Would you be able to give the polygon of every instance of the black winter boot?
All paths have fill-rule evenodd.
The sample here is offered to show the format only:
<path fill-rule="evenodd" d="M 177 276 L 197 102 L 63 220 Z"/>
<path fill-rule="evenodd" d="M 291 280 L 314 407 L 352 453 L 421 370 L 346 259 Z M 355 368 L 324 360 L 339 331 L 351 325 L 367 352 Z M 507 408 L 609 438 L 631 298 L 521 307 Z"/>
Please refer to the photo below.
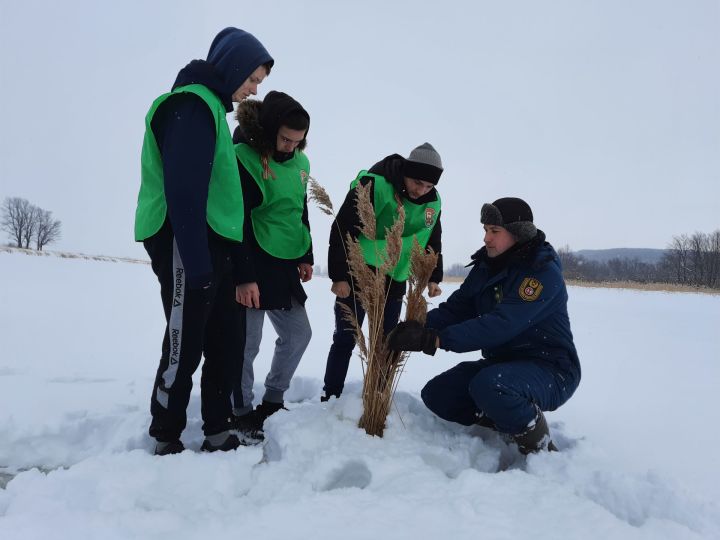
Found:
<path fill-rule="evenodd" d="M 518 446 L 519 451 L 525 455 L 538 452 L 542 450 L 553 451 L 557 451 L 557 447 L 553 443 L 550 438 L 548 425 L 542 412 L 538 408 L 535 420 L 528 425 L 528 429 L 524 432 L 519 434 L 513 435 L 513 439 Z"/>
<path fill-rule="evenodd" d="M 179 439 L 174 441 L 164 442 L 158 441 L 154 451 L 154 455 L 162 456 L 180 453 L 185 450 L 183 443 Z"/>
<path fill-rule="evenodd" d="M 232 421 L 233 427 L 236 431 L 243 445 L 255 445 L 261 443 L 264 439 L 263 424 L 263 420 L 258 417 L 255 410 L 240 416 L 234 415 Z"/>
<path fill-rule="evenodd" d="M 206 436 L 201 448 L 202 451 L 210 452 L 219 451 L 228 451 L 237 449 L 241 445 L 240 441 L 236 435 L 227 431 L 214 435 Z"/>
<path fill-rule="evenodd" d="M 284 407 L 284 403 L 276 403 L 263 400 L 261 404 L 257 406 L 254 412 L 258 418 L 261 426 L 267 418 L 281 409 L 288 410 Z"/>

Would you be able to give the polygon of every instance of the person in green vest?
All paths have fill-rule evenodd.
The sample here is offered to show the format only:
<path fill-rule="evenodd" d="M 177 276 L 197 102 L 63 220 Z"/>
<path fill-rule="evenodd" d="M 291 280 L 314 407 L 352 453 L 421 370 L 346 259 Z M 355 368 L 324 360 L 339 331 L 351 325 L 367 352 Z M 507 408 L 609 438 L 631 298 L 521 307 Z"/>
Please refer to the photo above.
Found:
<path fill-rule="evenodd" d="M 205 439 L 201 446 L 204 451 L 231 450 L 239 446 L 240 440 L 231 430 L 231 386 L 237 363 L 237 350 L 244 346 L 244 312 L 237 286 L 247 281 L 244 275 L 246 256 L 243 246 L 243 199 L 232 140 L 226 119 L 234 104 L 256 94 L 258 86 L 270 72 L 274 62 L 267 50 L 253 35 L 237 28 L 225 28 L 213 40 L 206 60 L 193 60 L 179 72 L 170 92 L 162 95 L 153 102 L 145 119 L 145 133 L 141 157 L 141 183 L 135 219 L 135 240 L 143 242 L 159 282 L 166 321 L 162 352 L 151 398 L 151 421 L 149 433 L 156 440 L 155 455 L 177 454 L 185 449 L 180 437 L 186 425 L 186 412 L 192 386 L 192 377 L 204 355 L 201 383 L 201 406 Z"/>
<path fill-rule="evenodd" d="M 398 200 L 402 202 L 406 217 L 402 243 L 410 247 L 414 235 L 422 247 L 431 248 L 439 255 L 437 265 L 431 276 L 428 291 L 430 298 L 442 294 L 439 285 L 443 276 L 441 245 L 441 202 L 436 187 L 443 170 L 440 156 L 431 144 L 425 143 L 412 150 L 407 159 L 396 153 L 388 156 L 367 170 L 360 171 L 337 215 L 337 227 L 331 227 L 328 261 L 328 271 L 332 284 L 331 290 L 337 297 L 334 308 L 335 329 L 326 364 L 322 402 L 333 396 L 339 397 L 343 390 L 351 355 L 355 345 L 355 332 L 345 317 L 341 304 L 348 305 L 362 325 L 365 313 L 356 296 L 350 276 L 344 242 L 347 234 L 359 239 L 366 262 L 373 268 L 379 267 L 378 252 L 382 256 L 383 246 L 360 235 L 360 221 L 354 189 L 357 184 L 370 185 L 376 220 L 376 230 L 382 231 L 396 220 Z M 403 250 L 403 255 L 397 265 L 387 278 L 388 291 L 384 308 L 384 330 L 386 334 L 395 327 L 399 319 L 409 270 L 409 250 Z"/>
<path fill-rule="evenodd" d="M 263 101 L 249 100 L 239 105 L 237 113 L 239 125 L 234 134 L 235 148 L 245 207 L 245 242 L 249 260 L 248 271 L 252 280 L 239 288 L 243 303 L 247 306 L 246 342 L 241 372 L 236 375 L 233 392 L 235 427 L 244 444 L 254 444 L 264 439 L 263 424 L 267 417 L 283 408 L 285 392 L 311 338 L 311 330 L 304 304 L 307 298 L 301 282 L 310 281 L 313 271 L 313 257 L 307 206 L 307 184 L 311 166 L 304 151 L 310 120 L 309 114 L 296 100 L 282 92 L 270 91 Z M 254 360 L 259 351 L 265 315 L 269 319 L 278 336 L 269 373 L 265 379 L 265 392 L 261 403 L 253 410 Z"/>

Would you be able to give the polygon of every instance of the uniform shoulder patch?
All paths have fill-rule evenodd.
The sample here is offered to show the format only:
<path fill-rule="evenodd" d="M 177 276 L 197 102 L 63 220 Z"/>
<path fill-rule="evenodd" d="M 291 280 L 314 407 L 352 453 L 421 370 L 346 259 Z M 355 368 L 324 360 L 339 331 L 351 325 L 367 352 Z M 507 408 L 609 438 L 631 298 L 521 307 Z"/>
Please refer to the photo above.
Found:
<path fill-rule="evenodd" d="M 540 295 L 543 289 L 543 285 L 536 279 L 531 277 L 527 277 L 523 279 L 518 291 L 519 295 L 523 300 L 528 301 L 535 301 Z"/>
<path fill-rule="evenodd" d="M 428 228 L 432 227 L 435 221 L 435 213 L 436 213 L 434 208 L 426 208 L 425 211 L 425 227 Z"/>

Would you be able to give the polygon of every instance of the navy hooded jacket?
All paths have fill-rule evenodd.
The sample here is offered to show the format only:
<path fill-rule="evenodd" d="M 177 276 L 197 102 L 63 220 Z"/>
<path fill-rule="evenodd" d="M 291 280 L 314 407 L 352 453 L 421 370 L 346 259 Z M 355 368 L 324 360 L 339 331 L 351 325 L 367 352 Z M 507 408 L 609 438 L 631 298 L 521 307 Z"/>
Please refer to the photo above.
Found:
<path fill-rule="evenodd" d="M 151 124 L 163 161 L 164 187 L 169 219 L 186 271 L 189 288 L 200 288 L 209 284 L 213 273 L 208 241 L 208 234 L 215 234 L 207 225 L 206 207 L 215 149 L 215 120 L 206 103 L 196 94 L 184 93 L 169 97 L 157 110 Z M 193 84 L 202 84 L 218 95 L 228 112 L 232 111 L 232 95 L 254 70 L 261 65 L 274 61 L 260 42 L 251 34 L 235 28 L 226 28 L 218 34 L 211 45 L 207 60 L 193 60 L 180 71 L 172 88 Z M 236 274 L 236 284 L 245 281 L 242 275 Z"/>
<path fill-rule="evenodd" d="M 545 235 L 539 230 L 538 236 L 513 254 L 501 269 L 493 269 L 484 247 L 473 256 L 474 264 L 470 273 L 458 290 L 437 308 L 428 313 L 426 326 L 438 330 L 442 349 L 458 352 L 481 350 L 487 360 L 532 359 L 550 363 L 580 378 L 580 364 L 573 340 L 567 308 L 568 297 L 558 256 L 552 246 L 544 241 Z"/>

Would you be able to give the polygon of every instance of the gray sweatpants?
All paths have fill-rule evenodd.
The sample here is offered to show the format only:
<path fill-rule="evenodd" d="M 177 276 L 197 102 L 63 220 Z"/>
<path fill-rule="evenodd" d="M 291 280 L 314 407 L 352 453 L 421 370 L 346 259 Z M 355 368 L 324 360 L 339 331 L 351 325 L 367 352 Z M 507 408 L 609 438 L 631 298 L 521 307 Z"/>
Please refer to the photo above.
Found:
<path fill-rule="evenodd" d="M 275 310 L 247 309 L 246 341 L 242 374 L 236 382 L 233 392 L 234 414 L 242 415 L 252 410 L 254 375 L 253 362 L 259 352 L 265 315 L 269 318 L 278 336 L 276 342 L 270 370 L 266 378 L 264 400 L 275 403 L 282 403 L 284 393 L 288 388 L 293 375 L 310 341 L 312 333 L 305 308 L 293 298 L 291 310 Z"/>

